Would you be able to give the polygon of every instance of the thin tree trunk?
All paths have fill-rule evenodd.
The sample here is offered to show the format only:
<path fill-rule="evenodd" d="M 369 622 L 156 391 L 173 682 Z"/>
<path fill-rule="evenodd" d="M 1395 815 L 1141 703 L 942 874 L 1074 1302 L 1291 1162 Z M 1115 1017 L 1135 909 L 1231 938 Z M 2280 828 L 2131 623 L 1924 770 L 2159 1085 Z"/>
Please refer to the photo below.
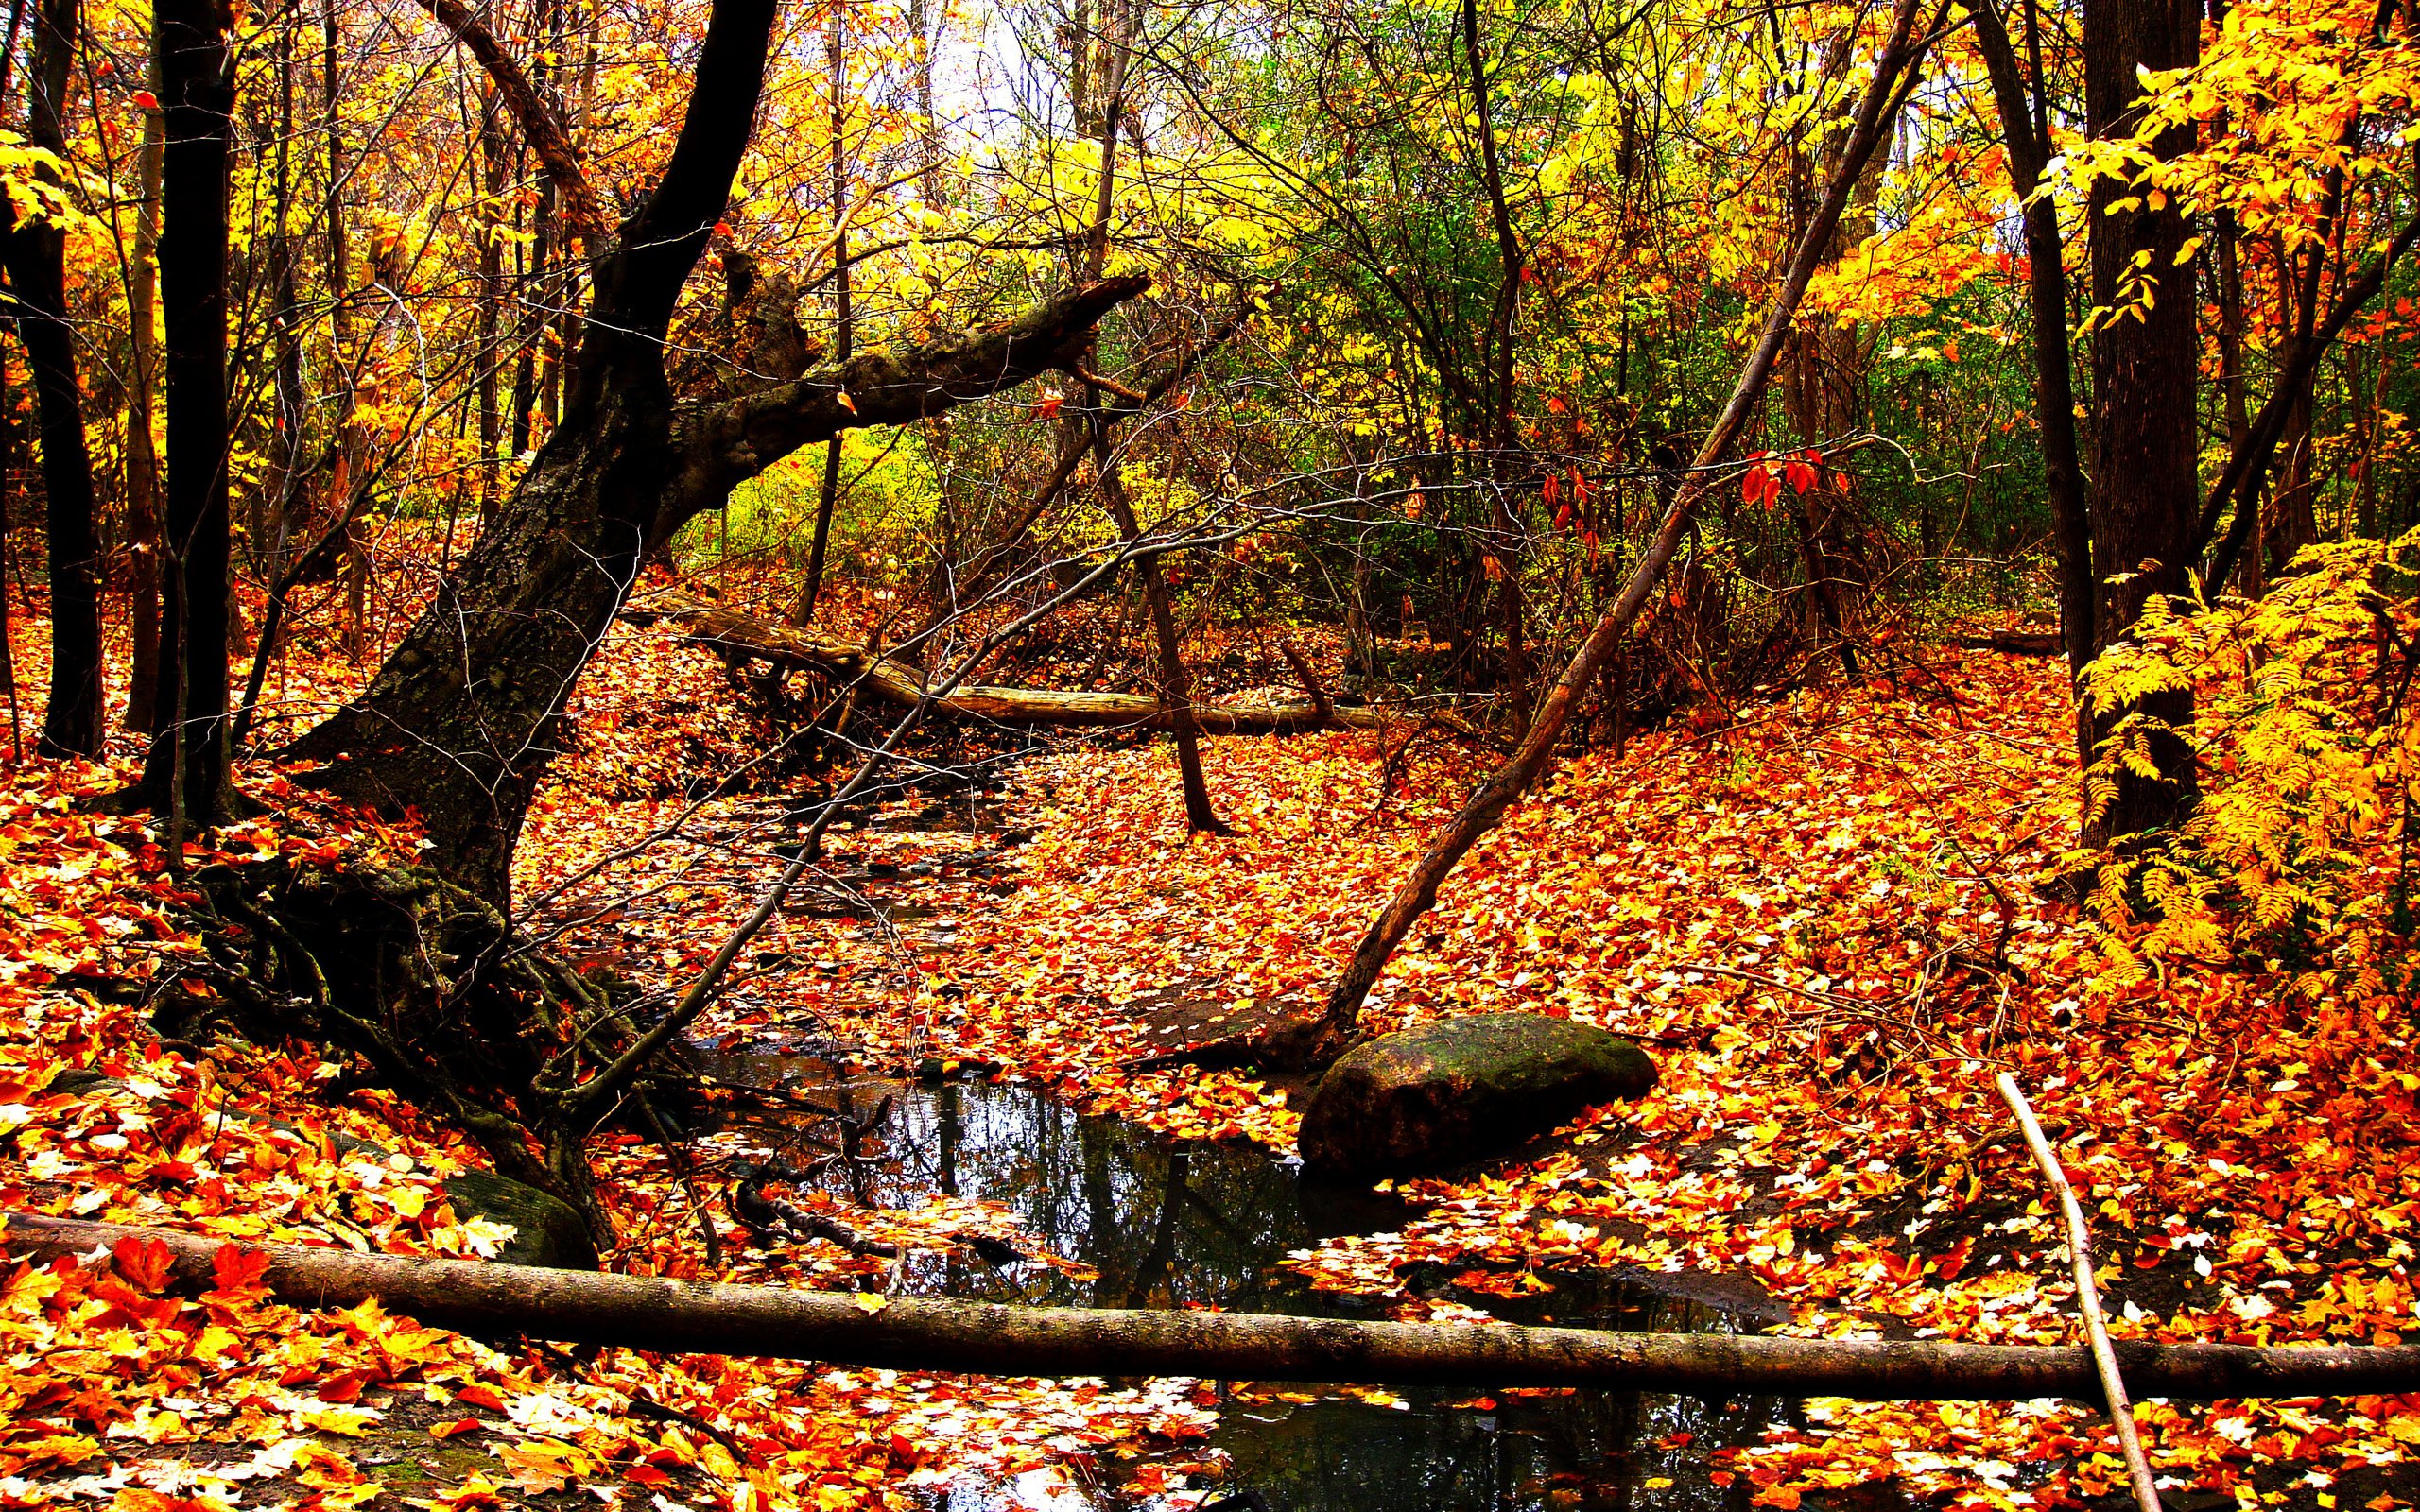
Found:
<path fill-rule="evenodd" d="M 65 289 L 65 231 L 53 221 L 29 219 L 26 207 L 12 204 L 5 249 L 10 292 L 24 313 L 16 322 L 36 391 L 46 507 L 46 546 L 52 618 L 52 665 L 49 699 L 39 747 L 47 754 L 93 756 L 102 751 L 106 713 L 102 677 L 98 558 L 95 490 Z M 64 157 L 66 148 L 61 123 L 70 68 L 76 49 L 80 0 L 42 0 L 36 18 L 28 136 L 34 145 Z M 58 174 L 47 166 L 39 173 L 43 181 L 58 186 Z"/>
<path fill-rule="evenodd" d="M 1210 799 L 1201 757 L 1199 725 L 1195 717 L 1171 595 L 1159 558 L 1150 557 L 1137 565 L 1139 581 L 1152 627 L 1158 664 L 1158 692 L 1175 739 L 1182 791 L 1189 833 L 1229 833 Z M 1105 14 L 1100 79 L 1099 165 L 1094 218 L 1087 238 L 1082 275 L 1088 280 L 1098 280 L 1105 266 L 1114 209 L 1118 131 L 1127 110 L 1134 35 L 1141 19 L 1138 6 L 1112 0 Z M 1103 502 L 1124 542 L 1138 539 L 1142 530 L 1125 491 L 1102 408 L 1104 389 L 1085 384 L 1083 430 L 1089 440 Z M 1082 368 L 1091 372 L 1098 367 L 1097 341 L 1088 348 Z"/>
<path fill-rule="evenodd" d="M 1520 568 L 1526 554 L 1525 526 L 1505 479 L 1516 437 L 1514 412 L 1515 326 L 1527 257 L 1512 221 L 1501 170 L 1477 0 L 1462 0 L 1461 10 L 1462 43 L 1481 154 L 1482 182 L 1487 194 L 1499 262 L 1497 287 L 1487 329 L 1490 371 L 1486 374 L 1488 472 L 1497 483 L 1491 490 L 1494 539 L 1480 559 L 1495 569 L 1481 576 L 1495 577 L 1498 617 L 1504 640 L 1503 689 L 1520 708 L 1529 678 Z"/>
<path fill-rule="evenodd" d="M 158 254 L 164 127 L 164 112 L 156 103 L 145 110 L 138 161 L 139 201 L 129 291 L 131 347 L 125 416 L 128 529 L 130 561 L 130 662 L 126 721 L 129 730 L 147 735 L 157 731 L 162 580 L 161 519 L 161 466 L 154 431 L 160 355 L 157 332 Z M 156 99 L 160 86 L 155 56 L 147 72 Z"/>
<path fill-rule="evenodd" d="M 1053 1376 L 1146 1375 L 1478 1387 L 1589 1387 L 1706 1396 L 1850 1397 L 1870 1400 L 2098 1400 L 2103 1388 L 2089 1348 L 1378 1322 L 1234 1313 L 1002 1306 L 899 1297 L 869 1310 L 862 1293 L 742 1285 L 268 1245 L 244 1246 L 269 1259 L 261 1280 L 273 1296 L 302 1308 L 347 1308 L 375 1298 L 388 1312 L 480 1335 L 513 1335 L 670 1353 L 706 1353 L 907 1370 Z M 2196 1400 L 2407 1393 L 2420 1388 L 2420 1347 L 2122 1343 L 2112 1348 L 2126 1381 L 2141 1394 Z M 5 1248 L 34 1259 L 91 1253 L 129 1242 L 164 1247 L 178 1285 L 209 1287 L 222 1240 L 178 1231 L 8 1213 Z"/>
<path fill-rule="evenodd" d="M 2012 187 L 2023 202 L 2034 366 L 2035 412 L 2060 566 L 2059 588 L 2063 635 L 2071 677 L 2080 674 L 2096 651 L 2091 524 L 2075 427 L 2073 377 L 2068 339 L 2068 292 L 2056 204 L 2040 191 L 2051 151 L 2034 0 L 2026 0 L 2026 39 L 2031 76 L 2020 70 L 2007 32 L 1988 4 L 1977 6 L 1972 16 L 2001 120 Z"/>
<path fill-rule="evenodd" d="M 1369 927 L 1329 997 L 1309 1054 L 1330 1055 L 1350 1041 L 1364 1000 L 1401 940 L 1434 901 L 1436 891 L 1463 855 L 1496 825 L 1546 768 L 1568 717 L 1615 646 L 1635 619 L 1676 552 L 1716 465 L 1727 456 L 1763 393 L 1809 283 L 1860 175 L 1912 82 L 1914 65 L 1926 43 L 1913 36 L 1919 0 L 1898 0 L 1892 26 L 1825 197 L 1798 245 L 1757 339 L 1726 403 L 1632 575 L 1540 704 L 1516 753 L 1481 784 L 1422 856 Z"/>
<path fill-rule="evenodd" d="M 293 28 L 299 13 L 290 2 L 279 22 L 273 52 L 279 94 L 276 124 L 269 136 L 275 142 L 273 203 L 278 218 L 267 248 L 273 303 L 271 333 L 275 409 L 270 495 L 269 547 L 264 572 L 266 606 L 244 692 L 232 725 L 230 743 L 240 748 L 255 720 L 269 664 L 280 653 L 286 631 L 293 539 L 307 494 L 304 455 L 308 406 L 303 379 L 302 329 L 293 240 L 286 228 L 287 210 L 293 199 L 290 145 L 294 130 Z"/>
<path fill-rule="evenodd" d="M 480 449 L 479 497 L 483 521 L 492 516 L 497 503 L 500 473 L 498 450 L 502 433 L 499 406 L 499 369 L 502 358 L 498 346 L 501 303 L 504 297 L 501 235 L 506 154 L 497 101 L 491 90 L 483 103 L 480 142 L 485 191 L 478 225 L 481 238 L 478 320 L 477 424 Z"/>
<path fill-rule="evenodd" d="M 829 195 L 833 226 L 833 271 L 836 327 L 833 353 L 837 360 L 846 361 L 853 353 L 854 316 L 848 237 L 847 77 L 846 17 L 842 0 L 825 0 L 830 7 L 826 43 L 826 60 L 829 77 Z M 793 621 L 801 627 L 811 626 L 825 566 L 829 537 L 838 495 L 843 458 L 842 439 L 836 434 L 826 444 L 821 482 L 813 524 L 808 561 Z"/>

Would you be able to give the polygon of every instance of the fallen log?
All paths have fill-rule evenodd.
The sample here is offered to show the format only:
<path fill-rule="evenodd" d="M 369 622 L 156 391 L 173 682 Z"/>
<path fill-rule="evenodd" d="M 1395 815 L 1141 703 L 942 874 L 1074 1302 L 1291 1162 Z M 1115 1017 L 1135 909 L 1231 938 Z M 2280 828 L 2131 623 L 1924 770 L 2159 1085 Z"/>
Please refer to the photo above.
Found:
<path fill-rule="evenodd" d="M 861 690 L 896 708 L 915 708 L 927 680 L 920 669 L 890 657 L 868 658 L 862 645 L 757 619 L 721 605 L 679 594 L 659 594 L 625 608 L 627 618 L 667 621 L 681 629 L 684 638 L 733 660 L 762 662 L 776 667 L 815 670 L 838 679 L 856 679 Z M 1150 696 L 1096 692 L 1066 692 L 967 684 L 936 700 L 937 710 L 1001 724 L 1172 730 L 1173 713 Z M 1190 705 L 1198 728 L 1212 734 L 1281 733 L 1326 728 L 1379 729 L 1386 721 L 1374 711 L 1312 703 L 1223 701 Z"/>
<path fill-rule="evenodd" d="M 1983 634 L 1966 634 L 1950 638 L 1947 644 L 1957 648 L 1989 650 L 2017 656 L 2055 656 L 2065 654 L 2064 637 L 2056 631 L 2027 631 L 2001 629 Z"/>
<path fill-rule="evenodd" d="M 424 1323 L 472 1332 L 658 1351 L 808 1360 L 846 1366 L 1023 1376 L 1137 1375 L 1472 1387 L 1579 1386 L 1699 1395 L 1837 1396 L 1881 1400 L 2099 1399 L 2100 1386 L 2092 1352 L 2077 1348 L 1370 1322 L 1219 1313 L 1013 1307 L 634 1277 L 268 1245 L 265 1283 L 279 1299 L 302 1307 L 353 1307 L 368 1299 Z M 2279 1348 L 2120 1343 L 2115 1349 L 2127 1380 L 2145 1396 L 2201 1399 L 2398 1393 L 2420 1389 L 2420 1347 L 2317 1346 Z M 34 1259 L 95 1253 L 129 1239 L 165 1246 L 177 1281 L 208 1286 L 222 1242 L 188 1233 L 9 1213 L 0 1249 Z"/>

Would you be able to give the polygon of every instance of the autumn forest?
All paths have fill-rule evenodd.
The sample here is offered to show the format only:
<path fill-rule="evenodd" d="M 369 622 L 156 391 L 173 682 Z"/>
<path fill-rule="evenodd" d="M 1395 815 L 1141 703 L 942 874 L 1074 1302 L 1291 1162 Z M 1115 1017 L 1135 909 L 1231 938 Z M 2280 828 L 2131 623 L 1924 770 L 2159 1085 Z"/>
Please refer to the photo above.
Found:
<path fill-rule="evenodd" d="M 2365 0 L 7 0 L 0 107 L 0 1509 L 618 1508 L 632 1512 L 1689 1512 L 2420 1507 L 2420 4 Z"/>

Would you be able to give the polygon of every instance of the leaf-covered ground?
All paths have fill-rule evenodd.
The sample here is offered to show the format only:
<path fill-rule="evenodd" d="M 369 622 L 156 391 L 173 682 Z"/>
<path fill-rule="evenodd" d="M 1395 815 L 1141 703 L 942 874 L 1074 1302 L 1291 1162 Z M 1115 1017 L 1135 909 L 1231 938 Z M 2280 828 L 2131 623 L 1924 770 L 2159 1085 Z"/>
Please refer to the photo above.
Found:
<path fill-rule="evenodd" d="M 1374 997 L 1374 1027 L 1512 1006 L 1567 1015 L 1639 1036 L 1663 1066 L 1663 1084 L 1478 1180 L 1411 1187 L 1423 1214 L 1391 1232 L 1330 1241 L 1294 1261 L 1319 1285 L 1388 1297 L 1401 1315 L 1447 1314 L 1410 1283 L 1443 1263 L 1468 1293 L 1532 1291 L 1569 1266 L 1716 1271 L 1785 1305 L 1790 1332 L 2032 1342 L 2077 1337 L 2062 1244 L 1990 1077 L 2017 1074 L 2086 1194 L 2119 1332 L 2171 1339 L 2394 1341 L 2412 1327 L 2413 1076 L 2406 1004 L 2292 1000 L 2275 980 L 2195 967 L 2118 994 L 2090 987 L 2082 927 L 2034 884 L 2075 824 L 2069 713 L 2055 667 L 1972 655 L 1930 679 L 1793 696 L 1718 730 L 1656 734 L 1574 764 L 1467 859 Z M 881 1504 L 963 1470 L 1122 1481 L 1134 1452 L 1180 1446 L 1209 1421 L 1189 1382 L 1124 1390 L 488 1346 L 365 1314 L 297 1315 L 252 1292 L 237 1264 L 200 1300 L 158 1297 L 144 1255 L 14 1274 L 0 1299 L 0 1505 L 596 1503 L 838 1507 Z M 713 1032 L 737 1042 L 837 1041 L 881 1069 L 937 1059 L 983 1063 L 1181 1136 L 1290 1143 L 1287 1088 L 1236 1073 L 1120 1069 L 1152 1048 L 1144 1026 L 1174 1005 L 1203 1020 L 1315 1003 L 1371 911 L 1471 775 L 1445 759 L 1390 764 L 1399 733 L 1211 741 L 1211 786 L 1235 834 L 1187 839 L 1165 748 L 1076 743 L 1024 765 L 975 832 L 916 797 L 834 838 L 834 874 L 756 942 Z M 159 1046 L 133 999 L 178 987 L 170 877 L 143 826 L 78 805 L 112 780 L 100 769 L 26 764 L 5 792 L 0 972 L 0 1204 L 205 1231 L 424 1253 L 479 1253 L 494 1237 L 455 1218 L 441 1181 L 475 1154 L 408 1108 L 305 1056 Z M 779 793 L 685 799 L 760 739 L 709 658 L 627 631 L 583 693 L 581 746 L 531 819 L 520 880 L 575 949 L 648 979 L 681 981 L 783 860 Z M 1814 1404 L 1804 1428 L 1727 1456 L 1717 1469 L 1762 1506 L 1882 1482 L 1929 1505 L 2066 1505 L 2123 1485 L 2104 1423 L 2078 1404 Z M 2396 1506 L 2420 1401 L 2369 1399 L 2144 1406 L 2151 1455 L 2185 1505 Z M 610 1143 L 598 1151 L 631 1268 L 702 1273 L 688 1199 L 651 1148 Z M 305 802 L 297 817 L 220 836 L 224 851 L 413 842 Z M 726 1219 L 735 1279 L 841 1281 L 866 1265 L 838 1251 L 752 1252 Z M 884 1216 L 884 1238 L 942 1246 L 1006 1219 L 942 1202 Z M 857 904 L 911 894 L 932 918 L 890 921 Z M 394 1151 L 386 1161 L 337 1153 L 336 1131 Z"/>

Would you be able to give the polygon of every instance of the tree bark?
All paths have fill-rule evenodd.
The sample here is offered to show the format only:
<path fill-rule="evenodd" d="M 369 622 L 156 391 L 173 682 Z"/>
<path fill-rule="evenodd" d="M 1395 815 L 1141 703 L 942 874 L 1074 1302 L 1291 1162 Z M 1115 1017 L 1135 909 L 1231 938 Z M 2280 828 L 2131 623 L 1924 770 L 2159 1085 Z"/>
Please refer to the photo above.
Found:
<path fill-rule="evenodd" d="M 154 42 L 164 117 L 161 295 L 164 317 L 167 474 L 159 729 L 151 743 L 142 785 L 144 799 L 180 830 L 189 821 L 210 822 L 222 815 L 231 791 L 227 772 L 229 564 L 227 375 L 226 367 L 228 205 L 234 86 L 227 42 L 232 18 L 223 0 L 158 0 Z"/>
<path fill-rule="evenodd" d="M 1539 705 L 1521 745 L 1507 762 L 1479 785 L 1421 857 L 1364 935 L 1329 997 L 1309 1049 L 1313 1057 L 1332 1055 L 1351 1041 L 1362 1003 L 1403 937 L 1433 902 L 1437 889 L 1463 855 L 1496 825 L 1546 768 L 1565 723 L 1618 641 L 1634 623 L 1680 544 L 1715 469 L 1741 435 L 1770 379 L 1805 292 L 1846 206 L 1851 192 L 1911 84 L 1915 63 L 1926 43 L 1913 36 L 1919 0 L 1898 0 L 1892 26 L 1826 194 L 1801 238 L 1758 336 L 1723 409 L 1702 443 L 1688 475 L 1672 499 L 1632 575 Z"/>
<path fill-rule="evenodd" d="M 320 780 L 355 799 L 419 810 L 436 846 L 430 860 L 445 876 L 497 904 L 508 900 L 512 850 L 531 793 L 558 750 L 562 706 L 642 564 L 680 525 L 783 456 L 854 425 L 907 423 L 1021 382 L 1063 362 L 1102 313 L 1143 289 L 1147 279 L 1111 280 L 1069 291 L 996 328 L 905 352 L 873 351 L 740 398 L 675 404 L 664 372 L 664 339 L 672 308 L 724 205 L 761 91 L 773 0 L 717 0 L 685 120 L 663 180 L 623 229 L 615 253 L 602 264 L 563 415 L 515 491 L 362 696 L 293 745 L 292 753 L 329 763 Z"/>
<path fill-rule="evenodd" d="M 2198 303 L 2192 267 L 2177 263 L 2190 228 L 2180 205 L 2152 209 L 2139 189 L 2104 176 L 2090 187 L 2092 302 L 2104 312 L 2090 338 L 2096 375 L 2096 469 L 2087 499 L 2096 558 L 2095 650 L 2123 642 L 2151 595 L 2187 593 L 2198 524 Z M 2102 140 L 2130 136 L 2140 119 L 2141 70 L 2184 69 L 2199 60 L 2202 8 L 2198 0 L 2085 0 L 2083 23 L 2087 131 Z M 2166 691 L 2126 707 L 2080 712 L 2080 753 L 2086 764 L 2128 720 L 2144 720 L 2154 778 L 2120 767 L 2111 788 L 2087 808 L 2084 838 L 2091 847 L 2176 822 L 2191 805 L 2197 787 L 2192 750 L 2184 737 L 2192 718 L 2191 695 Z M 2164 158 L 2191 149 L 2195 136 L 2190 125 L 2163 133 L 2152 146 Z"/>
<path fill-rule="evenodd" d="M 65 289 L 65 232 L 56 221 L 34 218 L 31 206 L 12 204 L 4 250 L 10 291 L 21 312 L 15 323 L 26 349 L 36 395 L 46 507 L 47 561 L 51 596 L 53 660 L 48 705 L 39 745 L 46 754 L 94 756 L 101 751 L 105 728 L 99 613 L 98 541 L 95 517 L 95 490 Z M 79 0 L 42 0 L 36 18 L 28 137 L 35 146 L 64 157 L 62 109 L 77 42 Z M 63 186 L 57 172 L 45 165 L 38 180 L 55 190 Z"/>
<path fill-rule="evenodd" d="M 2091 1350 L 2082 1348 L 1375 1322 L 1210 1312 L 1017 1307 L 892 1297 L 869 1312 L 865 1294 L 727 1284 L 375 1254 L 288 1245 L 243 1246 L 179 1231 L 9 1213 L 4 1248 L 35 1261 L 87 1254 L 126 1241 L 164 1246 L 178 1285 L 213 1285 L 215 1257 L 231 1246 L 267 1254 L 270 1295 L 300 1308 L 350 1308 L 375 1297 L 384 1309 L 440 1328 L 664 1352 L 812 1360 L 839 1366 L 1028 1376 L 1182 1375 L 1214 1379 L 1415 1384 L 1489 1388 L 1572 1386 L 1700 1395 L 1841 1396 L 1875 1400 L 2099 1400 L 2101 1388 Z M 2142 1395 L 2204 1400 L 2314 1395 L 2396 1394 L 2420 1389 L 2420 1347 L 2119 1344 L 2113 1348 L 2126 1381 Z"/>
<path fill-rule="evenodd" d="M 624 610 L 631 619 L 669 621 L 687 638 L 734 661 L 761 661 L 771 666 L 810 670 L 837 679 L 854 680 L 862 695 L 899 710 L 915 708 L 930 679 L 921 669 L 889 656 L 869 661 L 862 644 L 762 621 L 718 605 L 680 595 L 655 595 Z M 990 723 L 1080 728 L 1175 729 L 1176 711 L 1163 698 L 1137 695 L 966 685 L 934 700 L 934 711 Z M 1192 723 L 1204 731 L 1220 734 L 1282 733 L 1328 728 L 1381 729 L 1386 718 L 1375 711 L 1321 706 L 1320 704 L 1220 702 L 1189 705 Z"/>

